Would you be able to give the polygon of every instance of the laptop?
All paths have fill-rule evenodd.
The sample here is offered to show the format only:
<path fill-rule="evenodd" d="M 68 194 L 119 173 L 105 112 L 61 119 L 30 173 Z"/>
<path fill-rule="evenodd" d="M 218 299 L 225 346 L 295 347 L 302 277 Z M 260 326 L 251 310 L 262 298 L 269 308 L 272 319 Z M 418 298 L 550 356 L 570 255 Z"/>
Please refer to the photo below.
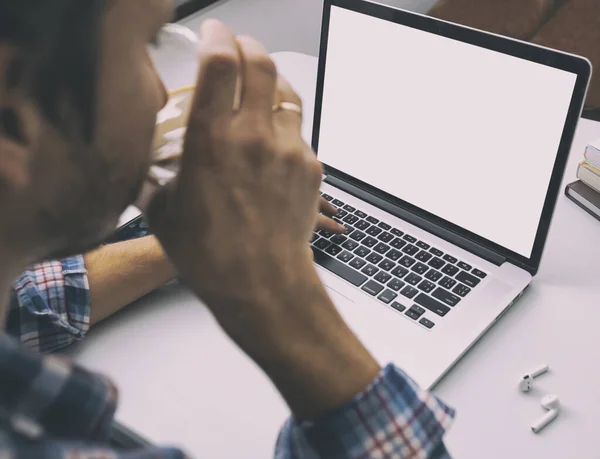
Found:
<path fill-rule="evenodd" d="M 431 388 L 527 289 L 538 270 L 576 126 L 582 110 L 591 71 L 586 59 L 362 0 L 325 0 L 312 145 L 326 171 L 321 195 L 340 210 L 336 218 L 348 228 L 343 236 L 316 231 L 311 242 L 319 273 L 343 317 L 380 362 L 394 362 L 425 388 Z"/>

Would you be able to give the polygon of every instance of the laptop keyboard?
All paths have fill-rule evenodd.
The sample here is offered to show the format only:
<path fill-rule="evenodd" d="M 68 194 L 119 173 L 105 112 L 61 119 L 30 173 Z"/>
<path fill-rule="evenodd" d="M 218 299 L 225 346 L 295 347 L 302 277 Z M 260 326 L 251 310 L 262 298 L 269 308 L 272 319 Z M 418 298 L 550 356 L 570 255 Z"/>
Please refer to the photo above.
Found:
<path fill-rule="evenodd" d="M 338 214 L 334 219 L 346 227 L 345 233 L 337 235 L 324 231 L 314 232 L 311 243 L 315 262 L 381 302 L 388 305 L 428 329 L 435 327 L 435 322 L 422 316 L 428 311 L 439 319 L 445 316 L 486 277 L 486 273 L 429 244 L 386 223 L 327 194 L 321 193 L 322 197 L 338 208 Z M 398 301 L 400 297 L 415 303 L 409 309 Z"/>

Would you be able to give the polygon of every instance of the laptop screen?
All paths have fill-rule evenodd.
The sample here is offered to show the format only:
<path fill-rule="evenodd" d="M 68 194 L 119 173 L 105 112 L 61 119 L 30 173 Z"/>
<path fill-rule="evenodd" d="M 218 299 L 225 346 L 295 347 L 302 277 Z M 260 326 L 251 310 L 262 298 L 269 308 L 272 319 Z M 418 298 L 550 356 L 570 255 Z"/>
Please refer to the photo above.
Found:
<path fill-rule="evenodd" d="M 577 79 L 575 74 L 338 7 L 331 7 L 318 145 L 318 157 L 323 163 L 527 258 L 531 255 L 566 119 Z"/>

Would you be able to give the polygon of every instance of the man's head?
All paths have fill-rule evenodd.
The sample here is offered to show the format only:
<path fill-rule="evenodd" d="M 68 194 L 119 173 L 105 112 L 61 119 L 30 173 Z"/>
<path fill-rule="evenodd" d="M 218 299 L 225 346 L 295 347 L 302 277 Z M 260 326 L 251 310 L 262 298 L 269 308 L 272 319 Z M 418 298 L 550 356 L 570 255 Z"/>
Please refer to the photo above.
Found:
<path fill-rule="evenodd" d="M 0 253 L 6 252 L 6 241 L 10 241 L 11 256 L 33 259 L 81 250 L 99 242 L 113 229 L 119 215 L 138 193 L 147 170 L 156 113 L 166 103 L 166 93 L 147 54 L 147 47 L 172 12 L 172 0 L 0 0 Z"/>

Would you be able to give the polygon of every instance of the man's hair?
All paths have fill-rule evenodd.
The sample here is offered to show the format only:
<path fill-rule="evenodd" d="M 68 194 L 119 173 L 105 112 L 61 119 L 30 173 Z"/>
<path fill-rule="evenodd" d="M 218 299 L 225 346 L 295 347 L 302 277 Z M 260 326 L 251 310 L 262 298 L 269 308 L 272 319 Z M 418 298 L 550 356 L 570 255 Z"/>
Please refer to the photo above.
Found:
<path fill-rule="evenodd" d="M 88 142 L 93 137 L 94 119 L 99 52 L 100 26 L 106 3 L 111 0 L 0 0 L 0 41 L 15 46 L 19 49 L 20 59 L 11 65 L 7 81 L 12 87 L 26 84 L 46 118 L 65 133 L 83 135 Z"/>

